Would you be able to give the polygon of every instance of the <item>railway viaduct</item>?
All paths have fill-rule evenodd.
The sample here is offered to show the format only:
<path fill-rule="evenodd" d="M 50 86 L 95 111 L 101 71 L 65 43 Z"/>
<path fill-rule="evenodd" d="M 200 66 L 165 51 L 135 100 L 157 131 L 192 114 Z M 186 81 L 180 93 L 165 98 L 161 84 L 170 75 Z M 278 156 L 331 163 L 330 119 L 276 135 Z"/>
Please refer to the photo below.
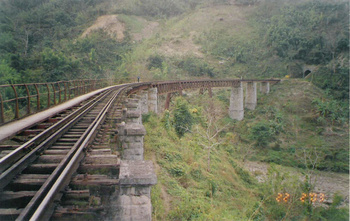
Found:
<path fill-rule="evenodd" d="M 239 120 L 244 119 L 244 108 L 254 110 L 257 104 L 257 87 L 259 83 L 261 93 L 268 94 L 270 90 L 270 85 L 278 83 L 278 79 L 257 80 L 253 79 L 226 79 L 224 80 L 198 80 L 153 82 L 122 84 L 98 90 L 76 98 L 42 112 L 4 124 L 0 129 L 0 220 L 76 220 L 86 216 L 92 219 L 119 220 L 151 220 L 151 214 L 152 208 L 150 198 L 151 186 L 156 184 L 157 178 L 151 161 L 145 161 L 143 157 L 143 138 L 146 132 L 142 124 L 142 114 L 150 112 L 159 113 L 158 95 L 166 95 L 165 109 L 169 108 L 170 100 L 173 93 L 182 94 L 182 90 L 199 89 L 202 94 L 206 89 L 212 97 L 212 88 L 219 87 L 231 87 L 230 103 L 228 113 L 232 119 Z M 35 96 L 29 93 L 28 85 L 25 85 L 28 97 L 20 97 L 16 94 L 16 99 L 9 99 L 15 102 L 18 110 L 19 99 L 28 100 L 32 97 L 39 97 L 39 90 Z M 56 95 L 61 97 L 61 92 L 65 92 L 65 99 L 78 89 L 74 87 L 60 89 Z M 5 101 L 0 96 L 2 114 Z M 13 144 L 14 140 L 19 144 Z M 26 109 L 30 111 L 30 106 Z"/>

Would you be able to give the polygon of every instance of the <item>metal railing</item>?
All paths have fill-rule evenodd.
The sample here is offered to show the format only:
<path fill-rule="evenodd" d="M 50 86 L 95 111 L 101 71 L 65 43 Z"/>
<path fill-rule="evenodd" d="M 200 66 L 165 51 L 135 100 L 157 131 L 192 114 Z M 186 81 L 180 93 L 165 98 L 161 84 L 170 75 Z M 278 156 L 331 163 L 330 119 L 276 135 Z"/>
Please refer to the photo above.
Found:
<path fill-rule="evenodd" d="M 116 82 L 112 79 L 81 79 L 77 80 L 41 83 L 14 84 L 8 85 L 0 85 L 0 125 L 26 116 L 39 111 L 46 109 L 75 97 L 85 94 L 89 92 L 121 82 Z"/>

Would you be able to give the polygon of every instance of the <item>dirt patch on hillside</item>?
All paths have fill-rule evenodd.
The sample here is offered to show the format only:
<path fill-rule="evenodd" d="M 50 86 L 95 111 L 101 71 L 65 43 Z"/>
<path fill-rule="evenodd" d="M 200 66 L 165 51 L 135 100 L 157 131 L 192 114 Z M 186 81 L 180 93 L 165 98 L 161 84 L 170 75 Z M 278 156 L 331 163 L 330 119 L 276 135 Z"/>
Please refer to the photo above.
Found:
<path fill-rule="evenodd" d="M 145 19 L 141 18 L 137 18 L 138 20 L 144 24 L 144 28 L 138 33 L 133 33 L 132 35 L 134 40 L 137 41 L 141 41 L 141 40 L 150 38 L 159 28 L 159 23 L 157 22 L 152 21 L 148 21 Z"/>
<path fill-rule="evenodd" d="M 202 58 L 204 57 L 203 53 L 199 50 L 201 50 L 201 46 L 197 45 L 193 42 L 196 32 L 192 31 L 191 33 L 190 31 L 190 36 L 187 38 L 177 35 L 178 36 L 173 36 L 170 40 L 166 42 L 159 48 L 159 52 L 164 54 L 168 56 L 176 56 L 193 55 L 197 57 Z"/>
<path fill-rule="evenodd" d="M 102 30 L 109 34 L 111 37 L 116 39 L 121 42 L 124 38 L 125 25 L 121 22 L 118 20 L 117 15 L 105 15 L 99 17 L 92 26 L 89 27 L 82 35 L 83 38 L 87 36 L 93 32 L 93 31 Z"/>
<path fill-rule="evenodd" d="M 313 181 L 315 185 L 315 192 L 325 193 L 328 198 L 327 202 L 331 202 L 333 195 L 337 193 L 341 194 L 344 198 L 346 203 L 349 204 L 349 175 L 342 173 L 327 172 L 321 171 L 316 171 Z M 251 174 L 257 178 L 258 182 L 264 182 L 267 178 L 267 174 L 269 166 L 269 163 L 247 161 L 243 165 L 245 169 L 251 172 Z M 294 175 L 298 175 L 301 181 L 304 181 L 304 176 L 299 172 L 295 168 L 283 167 L 286 171 Z"/>

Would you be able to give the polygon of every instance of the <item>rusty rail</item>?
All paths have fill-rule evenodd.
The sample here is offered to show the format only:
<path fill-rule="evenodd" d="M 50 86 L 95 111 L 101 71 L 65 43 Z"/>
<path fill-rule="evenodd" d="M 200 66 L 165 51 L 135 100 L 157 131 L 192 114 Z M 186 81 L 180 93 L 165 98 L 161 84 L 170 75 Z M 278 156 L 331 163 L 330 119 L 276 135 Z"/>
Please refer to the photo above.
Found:
<path fill-rule="evenodd" d="M 77 80 L 41 83 L 30 83 L 22 84 L 0 85 L 0 125 L 29 115 L 36 112 L 49 108 L 53 105 L 59 104 L 73 98 L 100 88 L 113 85 L 115 83 L 124 83 L 122 82 L 116 82 L 112 79 L 81 79 Z"/>

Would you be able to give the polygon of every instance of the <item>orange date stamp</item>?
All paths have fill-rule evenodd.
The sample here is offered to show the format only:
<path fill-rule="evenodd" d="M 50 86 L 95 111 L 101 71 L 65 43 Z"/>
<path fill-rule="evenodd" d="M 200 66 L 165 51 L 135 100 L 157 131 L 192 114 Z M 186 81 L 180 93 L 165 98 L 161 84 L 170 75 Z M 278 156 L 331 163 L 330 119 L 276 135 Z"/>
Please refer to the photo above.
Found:
<path fill-rule="evenodd" d="M 309 192 L 311 193 L 301 193 L 303 194 L 299 197 L 298 197 L 299 199 L 302 203 L 307 202 L 313 203 L 317 202 L 321 203 L 324 202 L 325 198 L 325 194 L 323 193 L 315 193 Z M 275 198 L 277 202 L 286 202 L 284 203 L 290 202 L 291 198 L 291 195 L 288 193 L 278 193 L 277 197 Z"/>

